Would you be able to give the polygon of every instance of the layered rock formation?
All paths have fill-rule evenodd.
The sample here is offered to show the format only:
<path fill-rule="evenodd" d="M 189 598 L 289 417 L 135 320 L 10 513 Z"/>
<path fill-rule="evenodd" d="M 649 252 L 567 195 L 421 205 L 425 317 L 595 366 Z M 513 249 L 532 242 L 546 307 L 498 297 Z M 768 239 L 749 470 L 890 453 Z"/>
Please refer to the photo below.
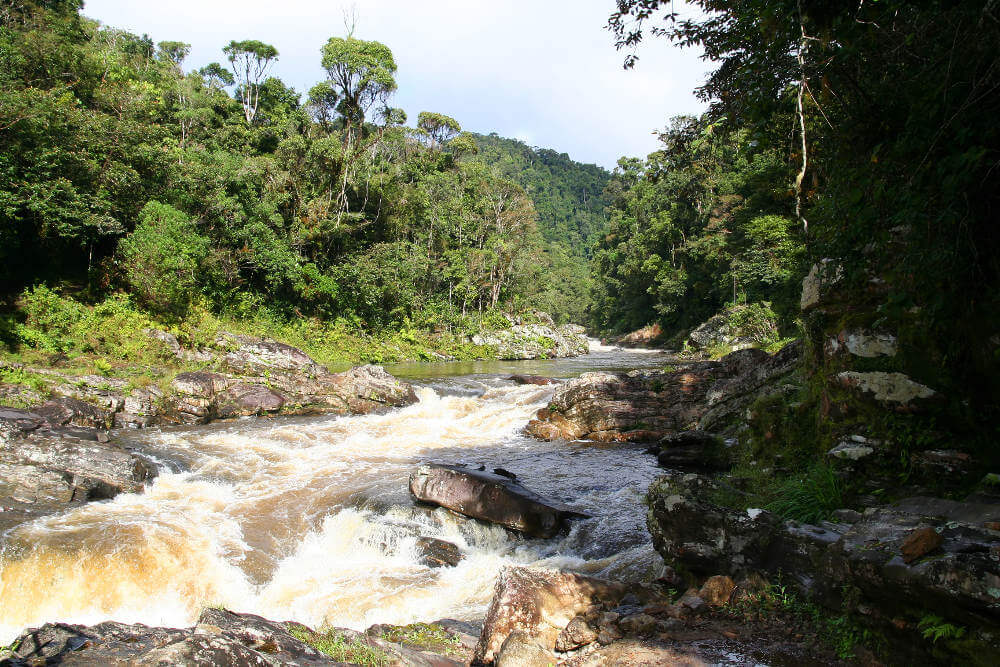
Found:
<path fill-rule="evenodd" d="M 528 433 L 541 439 L 585 439 L 601 441 L 656 441 L 668 434 L 693 429 L 724 431 L 733 428 L 747 405 L 763 396 L 786 391 L 781 380 L 795 368 L 801 348 L 796 342 L 772 356 L 760 350 L 751 349 L 735 352 L 718 361 L 684 363 L 674 370 L 621 373 L 587 373 L 560 385 L 547 408 L 540 411 L 527 427 Z"/>

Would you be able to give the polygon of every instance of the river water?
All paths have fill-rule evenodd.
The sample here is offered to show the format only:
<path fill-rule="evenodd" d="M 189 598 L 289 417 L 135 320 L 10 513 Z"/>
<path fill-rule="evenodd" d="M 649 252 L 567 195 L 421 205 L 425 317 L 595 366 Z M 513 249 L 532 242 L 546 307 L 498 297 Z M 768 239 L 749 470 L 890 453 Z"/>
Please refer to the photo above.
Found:
<path fill-rule="evenodd" d="M 162 472 L 143 494 L 124 494 L 19 526 L 9 533 L 0 559 L 0 644 L 9 642 L 26 627 L 53 621 L 90 624 L 109 619 L 160 626 L 189 627 L 205 606 L 219 606 L 281 620 L 362 629 L 374 623 L 400 624 L 441 618 L 482 619 L 498 572 L 508 564 L 542 565 L 628 580 L 648 580 L 659 575 L 662 565 L 646 534 L 642 496 L 657 472 L 654 457 L 643 454 L 641 446 L 536 441 L 520 434 L 525 424 L 551 397 L 553 386 L 519 386 L 505 378 L 515 372 L 566 378 L 588 371 L 663 366 L 668 360 L 660 354 L 624 351 L 595 345 L 590 356 L 549 361 L 398 364 L 387 369 L 416 385 L 419 403 L 381 415 L 238 420 L 195 427 L 173 427 L 120 434 L 119 441 L 155 459 Z M 413 504 L 406 487 L 409 474 L 421 462 L 464 463 L 509 469 L 529 488 L 588 512 L 593 518 L 575 521 L 568 532 L 549 540 L 525 539 L 504 529 Z M 457 544 L 465 558 L 457 567 L 432 569 L 419 563 L 415 543 L 419 536 L 437 537 Z"/>

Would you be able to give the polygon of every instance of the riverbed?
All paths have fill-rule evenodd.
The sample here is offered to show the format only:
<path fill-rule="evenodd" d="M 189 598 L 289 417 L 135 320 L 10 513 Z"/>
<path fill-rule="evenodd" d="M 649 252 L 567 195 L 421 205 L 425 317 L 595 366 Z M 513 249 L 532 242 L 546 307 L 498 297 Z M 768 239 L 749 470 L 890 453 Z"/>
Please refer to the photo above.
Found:
<path fill-rule="evenodd" d="M 109 620 L 178 627 L 191 625 L 205 606 L 216 606 L 309 625 L 362 629 L 374 623 L 400 624 L 444 618 L 482 619 L 498 572 L 506 565 L 540 565 L 633 581 L 654 580 L 663 569 L 646 531 L 642 496 L 657 472 L 654 458 L 635 445 L 535 441 L 520 432 L 531 416 L 548 402 L 554 386 L 517 385 L 507 377 L 515 372 L 567 379 L 588 371 L 662 367 L 670 361 L 662 354 L 594 346 L 591 354 L 576 358 L 517 362 L 448 362 L 392 365 L 387 370 L 415 384 L 419 403 L 383 414 L 347 417 L 251 418 L 202 426 L 161 428 L 117 434 L 118 441 L 156 461 L 161 472 L 144 493 L 121 495 L 19 526 L 9 533 L 0 560 L 0 644 L 11 640 L 26 627 L 55 621 L 88 624 Z M 407 491 L 407 476 L 421 462 L 462 463 L 509 470 L 527 487 L 593 515 L 573 522 L 568 532 L 549 540 L 526 539 L 507 530 L 414 504 Z M 434 569 L 420 563 L 416 540 L 423 535 L 456 543 L 464 557 L 459 566 Z"/>

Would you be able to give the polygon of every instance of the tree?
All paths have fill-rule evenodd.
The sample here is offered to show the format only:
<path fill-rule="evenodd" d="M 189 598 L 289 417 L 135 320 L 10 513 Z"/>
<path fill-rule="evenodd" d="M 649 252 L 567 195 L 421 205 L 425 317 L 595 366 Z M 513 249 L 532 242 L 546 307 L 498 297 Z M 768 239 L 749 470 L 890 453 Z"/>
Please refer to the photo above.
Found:
<path fill-rule="evenodd" d="M 355 135 L 360 134 L 368 112 L 375 103 L 385 104 L 397 87 L 394 77 L 397 67 L 390 49 L 380 42 L 360 40 L 350 36 L 346 38 L 331 37 L 322 50 L 322 65 L 327 72 L 333 91 L 339 99 L 338 109 L 345 121 L 345 145 L 355 140 Z"/>
<path fill-rule="evenodd" d="M 170 63 L 179 70 L 190 51 L 192 45 L 177 41 L 162 41 L 158 43 L 158 56 L 160 59 Z"/>
<path fill-rule="evenodd" d="M 425 132 L 431 141 L 430 149 L 434 149 L 443 145 L 458 135 L 461 131 L 461 126 L 456 120 L 443 114 L 423 111 L 419 113 L 417 127 Z"/>
<path fill-rule="evenodd" d="M 208 65 L 200 69 L 199 72 L 204 78 L 211 90 L 220 90 L 224 87 L 233 85 L 235 81 L 233 75 L 220 64 L 216 62 L 213 62 Z"/>
<path fill-rule="evenodd" d="M 307 107 L 312 116 L 326 131 L 330 132 L 335 115 L 339 96 L 330 81 L 323 81 L 311 87 L 308 94 Z"/>
<path fill-rule="evenodd" d="M 271 45 L 255 40 L 245 40 L 241 41 L 232 41 L 223 50 L 227 56 L 233 70 L 234 78 L 239 84 L 240 95 L 246 121 L 248 125 L 253 123 L 257 113 L 259 102 L 261 84 L 265 80 L 267 71 L 279 55 L 277 49 Z"/>

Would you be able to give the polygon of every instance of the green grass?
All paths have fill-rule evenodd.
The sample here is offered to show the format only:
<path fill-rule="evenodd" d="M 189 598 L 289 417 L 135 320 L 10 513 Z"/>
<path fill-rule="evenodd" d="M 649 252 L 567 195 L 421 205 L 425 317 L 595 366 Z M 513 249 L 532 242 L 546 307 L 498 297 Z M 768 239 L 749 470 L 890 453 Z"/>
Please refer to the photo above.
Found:
<path fill-rule="evenodd" d="M 325 655 L 338 662 L 346 662 L 367 667 L 385 667 L 391 663 L 391 656 L 382 650 L 357 639 L 349 640 L 334 630 L 311 632 L 302 626 L 291 626 L 289 631 L 295 638 L 311 646 Z"/>
<path fill-rule="evenodd" d="M 460 644 L 458 638 L 450 634 L 442 626 L 435 624 L 415 623 L 405 626 L 396 626 L 383 631 L 382 638 L 391 642 L 409 645 L 419 649 L 441 654 L 449 655 L 458 653 Z"/>
<path fill-rule="evenodd" d="M 815 524 L 828 518 L 831 512 L 843 506 L 842 492 L 840 483 L 830 466 L 816 464 L 802 475 L 786 478 L 773 491 L 775 498 L 763 507 L 787 519 Z"/>

